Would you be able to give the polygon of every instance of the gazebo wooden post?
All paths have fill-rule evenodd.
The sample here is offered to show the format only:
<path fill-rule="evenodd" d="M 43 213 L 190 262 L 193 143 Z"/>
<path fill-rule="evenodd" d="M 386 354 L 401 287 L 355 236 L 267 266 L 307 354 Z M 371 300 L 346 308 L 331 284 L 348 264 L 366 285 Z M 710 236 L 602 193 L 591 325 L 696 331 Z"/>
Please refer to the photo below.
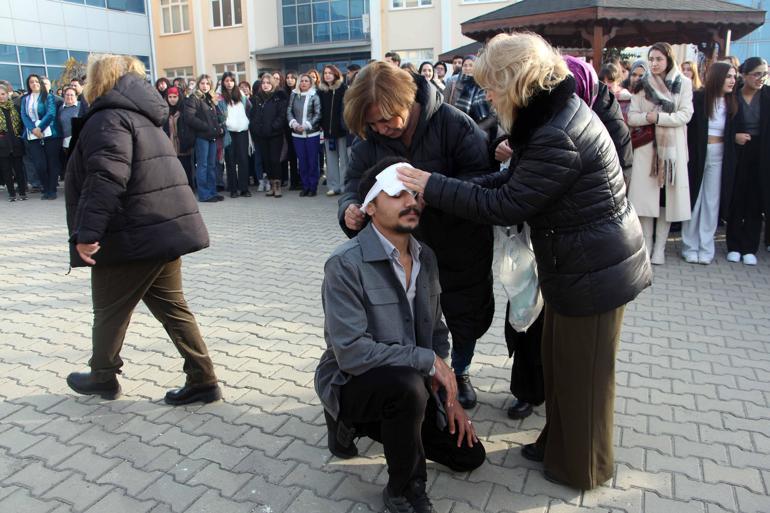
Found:
<path fill-rule="evenodd" d="M 602 64 L 603 47 L 605 42 L 603 26 L 599 23 L 595 23 L 593 29 L 592 52 L 593 65 L 597 74 L 600 71 Z"/>

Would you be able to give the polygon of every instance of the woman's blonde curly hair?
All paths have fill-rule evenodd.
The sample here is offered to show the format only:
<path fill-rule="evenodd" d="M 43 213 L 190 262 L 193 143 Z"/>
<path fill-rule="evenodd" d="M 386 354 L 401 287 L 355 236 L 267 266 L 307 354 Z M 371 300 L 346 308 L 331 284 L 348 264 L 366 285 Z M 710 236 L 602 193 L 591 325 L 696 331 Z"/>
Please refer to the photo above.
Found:
<path fill-rule="evenodd" d="M 87 75 L 87 81 L 83 93 L 87 102 L 91 105 L 98 98 L 113 89 L 120 78 L 129 73 L 133 73 L 144 79 L 146 76 L 146 70 L 144 64 L 136 58 L 131 56 L 108 54 L 93 54 L 88 58 Z"/>
<path fill-rule="evenodd" d="M 502 127 L 510 132 L 515 116 L 514 111 L 527 106 L 531 98 L 542 91 L 550 91 L 560 84 L 570 73 L 565 62 L 559 52 L 537 34 L 521 32 L 523 33 L 499 34 L 492 38 L 480 52 L 474 67 L 474 78 L 480 86 L 494 94 L 494 106 Z"/>

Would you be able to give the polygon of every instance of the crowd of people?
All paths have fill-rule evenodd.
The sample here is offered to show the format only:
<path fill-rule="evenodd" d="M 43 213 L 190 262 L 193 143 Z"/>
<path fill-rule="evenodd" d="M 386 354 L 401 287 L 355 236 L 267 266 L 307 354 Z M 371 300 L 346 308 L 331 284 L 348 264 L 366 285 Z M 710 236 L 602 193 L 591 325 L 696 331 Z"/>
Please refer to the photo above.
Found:
<path fill-rule="evenodd" d="M 338 196 L 339 227 L 351 238 L 326 261 L 322 294 L 327 348 L 316 371 L 316 389 L 324 408 L 330 452 L 345 459 L 356 455 L 355 437 L 367 436 L 383 443 L 390 476 L 382 497 L 390 512 L 434 511 L 426 493 L 425 458 L 468 472 L 483 464 L 485 453 L 468 413 L 478 401 L 469 376 L 477 340 L 490 328 L 494 311 L 492 226 L 529 226 L 545 307 L 526 334 L 506 326 L 505 338 L 514 353 L 509 418 L 524 418 L 545 401 L 546 424 L 536 441 L 521 448 L 525 458 L 542 463 L 546 479 L 585 490 L 604 483 L 613 473 L 614 364 L 626 305 L 652 283 L 651 265 L 664 265 L 671 224 L 680 223 L 683 260 L 708 266 L 716 257 L 715 236 L 720 220 L 726 222 L 727 260 L 756 266 L 764 215 L 770 213 L 770 93 L 765 83 L 769 67 L 762 58 L 716 61 L 702 69 L 692 60 L 678 65 L 671 44 L 654 43 L 643 60 L 607 62 L 598 73 L 585 60 L 560 54 L 536 34 L 511 34 L 495 36 L 477 56 L 456 56 L 451 63 L 402 63 L 397 52 L 344 73 L 332 64 L 302 72 L 265 72 L 252 85 L 227 72 L 217 79 L 203 74 L 194 81 L 161 78 L 151 85 L 139 60 L 116 56 L 92 57 L 87 80 L 74 80 L 57 96 L 43 76 L 28 76 L 26 93 L 14 99 L 9 83 L 0 83 L 0 165 L 10 201 L 28 199 L 28 181 L 46 199 L 56 199 L 58 180 L 65 177 L 72 266 L 93 265 L 94 339 L 90 373 L 71 373 L 67 382 L 77 392 L 111 398 L 119 396 L 120 349 L 132 310 L 143 299 L 162 323 L 185 360 L 186 385 L 166 396 L 168 404 L 216 401 L 221 395 L 207 350 L 181 291 L 181 256 L 208 246 L 208 236 L 196 202 L 214 203 L 259 192 L 280 199 L 287 185 L 304 197 L 316 197 L 325 165 L 326 196 Z"/>

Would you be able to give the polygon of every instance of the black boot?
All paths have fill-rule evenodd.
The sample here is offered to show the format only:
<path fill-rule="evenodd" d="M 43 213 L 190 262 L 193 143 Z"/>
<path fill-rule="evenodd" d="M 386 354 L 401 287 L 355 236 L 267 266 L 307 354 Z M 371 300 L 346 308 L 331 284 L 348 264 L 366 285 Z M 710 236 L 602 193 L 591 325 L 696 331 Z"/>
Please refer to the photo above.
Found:
<path fill-rule="evenodd" d="M 354 441 L 355 430 L 337 422 L 332 417 L 328 411 L 324 409 L 324 414 L 327 427 L 327 440 L 329 451 L 335 456 L 341 459 L 349 459 L 358 456 L 357 448 Z"/>
<path fill-rule="evenodd" d="M 404 496 L 391 494 L 386 486 L 383 491 L 383 500 L 385 507 L 385 513 L 415 513 L 415 511 L 408 499 Z"/>
<path fill-rule="evenodd" d="M 512 419 L 523 419 L 529 416 L 532 412 L 533 408 L 531 404 L 520 400 L 517 400 L 508 408 L 507 413 L 508 417 Z"/>
<path fill-rule="evenodd" d="M 522 456 L 527 459 L 531 461 L 538 462 L 543 462 L 544 458 L 544 451 L 540 448 L 534 443 L 530 443 L 532 444 L 527 444 L 522 447 L 521 452 Z"/>
<path fill-rule="evenodd" d="M 114 374 L 106 380 L 100 381 L 95 381 L 92 374 L 88 372 L 82 373 L 73 373 L 69 374 L 66 381 L 69 387 L 76 392 L 85 395 L 97 395 L 104 399 L 111 400 L 118 398 L 121 394 L 121 388 L 119 382 Z"/>
<path fill-rule="evenodd" d="M 456 375 L 458 401 L 464 409 L 471 409 L 475 407 L 477 403 L 477 397 L 469 378 L 469 375 L 465 374 L 461 375 Z"/>
<path fill-rule="evenodd" d="M 426 483 L 421 479 L 416 479 L 410 482 L 404 494 L 409 501 L 416 513 L 436 513 L 429 498 L 426 492 Z"/>
<path fill-rule="evenodd" d="M 210 403 L 222 399 L 222 393 L 220 388 L 217 383 L 209 385 L 185 385 L 184 387 L 167 392 L 164 398 L 165 403 L 173 406 L 189 404 L 197 402 Z"/>

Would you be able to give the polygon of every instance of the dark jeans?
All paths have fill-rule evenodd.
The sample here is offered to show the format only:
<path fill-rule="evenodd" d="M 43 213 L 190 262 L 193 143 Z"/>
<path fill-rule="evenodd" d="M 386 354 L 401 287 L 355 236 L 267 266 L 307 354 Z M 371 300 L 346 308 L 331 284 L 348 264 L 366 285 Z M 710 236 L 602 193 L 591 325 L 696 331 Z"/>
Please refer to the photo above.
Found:
<path fill-rule="evenodd" d="M 247 192 L 249 183 L 249 158 L 248 154 L 249 140 L 249 135 L 247 130 L 240 132 L 229 132 L 231 139 L 231 144 L 225 150 L 225 156 L 227 176 L 228 192 Z"/>
<path fill-rule="evenodd" d="M 426 480 L 426 458 L 460 472 L 472 471 L 483 463 L 486 455 L 483 445 L 479 442 L 471 448 L 464 444 L 457 448 L 457 437 L 449 433 L 448 429 L 441 430 L 436 426 L 437 406 L 429 389 L 430 381 L 414 368 L 389 366 L 376 368 L 354 377 L 341 388 L 341 406 L 340 417 L 345 424 L 354 426 L 357 433 L 361 433 L 383 444 L 389 475 L 388 489 L 394 494 L 401 495 L 411 481 L 415 479 Z"/>
<path fill-rule="evenodd" d="M 23 160 L 21 156 L 10 156 L 6 157 L 0 157 L 0 175 L 6 185 L 9 197 L 16 197 L 16 192 L 14 185 L 14 180 L 18 187 L 18 193 L 21 195 L 26 195 L 27 190 L 26 177 L 24 171 Z"/>
<path fill-rule="evenodd" d="M 735 172 L 735 183 L 726 226 L 726 239 L 728 251 L 742 254 L 756 254 L 759 247 L 762 227 L 762 192 L 759 166 L 761 145 L 758 136 L 738 149 L 738 161 Z"/>
<path fill-rule="evenodd" d="M 281 174 L 280 159 L 283 142 L 283 134 L 275 137 L 258 137 L 256 141 L 262 160 L 262 168 L 267 175 L 267 178 L 271 180 L 281 180 Z"/>
<path fill-rule="evenodd" d="M 45 139 L 32 141 L 25 140 L 27 154 L 30 158 L 40 180 L 42 191 L 44 195 L 49 196 L 56 194 L 61 165 L 61 138 L 50 137 Z"/>
<path fill-rule="evenodd" d="M 192 154 L 186 155 L 178 155 L 178 159 L 182 165 L 188 180 L 188 183 L 193 191 L 197 190 L 196 189 L 195 184 L 195 176 L 193 170 Z"/>
<path fill-rule="evenodd" d="M 92 295 L 94 314 L 92 342 L 92 357 L 89 363 L 96 380 L 105 380 L 120 372 L 123 362 L 119 355 L 133 311 L 141 299 L 161 323 L 184 360 L 183 369 L 187 376 L 186 383 L 192 385 L 216 383 L 213 365 L 193 314 L 188 307 L 182 289 L 181 258 L 169 262 L 147 261 L 92 267 Z"/>

